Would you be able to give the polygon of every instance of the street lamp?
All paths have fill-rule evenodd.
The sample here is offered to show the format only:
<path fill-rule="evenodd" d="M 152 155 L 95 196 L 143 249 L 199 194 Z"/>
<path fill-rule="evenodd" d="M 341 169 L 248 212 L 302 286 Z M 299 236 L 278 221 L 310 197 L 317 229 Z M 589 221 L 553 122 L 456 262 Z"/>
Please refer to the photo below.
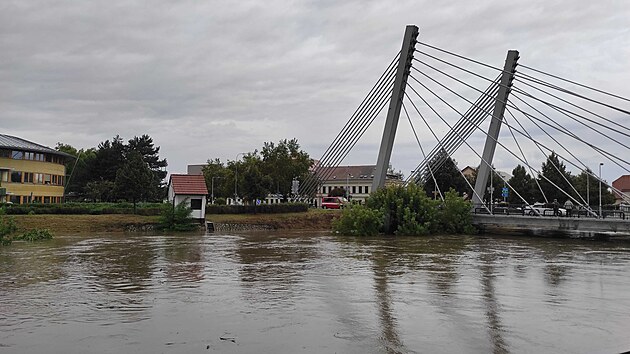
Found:
<path fill-rule="evenodd" d="M 604 163 L 600 163 L 599 166 L 599 213 L 598 218 L 601 218 L 602 216 L 602 200 L 601 202 L 602 194 L 602 184 L 601 171 L 603 164 Z"/>
<path fill-rule="evenodd" d="M 216 179 L 220 179 L 224 177 L 217 176 L 213 176 L 212 178 L 211 176 L 211 204 L 214 204 L 214 180 Z"/>
<path fill-rule="evenodd" d="M 234 194 L 235 200 L 234 199 L 234 204 L 236 204 L 238 199 L 237 187 L 238 175 L 238 156 L 240 155 L 244 155 L 247 153 L 239 153 L 236 155 L 235 164 L 235 185 L 234 190 L 235 190 Z"/>
<path fill-rule="evenodd" d="M 587 170 L 586 179 L 587 185 L 586 183 L 586 188 L 587 206 L 590 211 L 590 192 L 589 188 L 590 182 L 590 170 Z"/>

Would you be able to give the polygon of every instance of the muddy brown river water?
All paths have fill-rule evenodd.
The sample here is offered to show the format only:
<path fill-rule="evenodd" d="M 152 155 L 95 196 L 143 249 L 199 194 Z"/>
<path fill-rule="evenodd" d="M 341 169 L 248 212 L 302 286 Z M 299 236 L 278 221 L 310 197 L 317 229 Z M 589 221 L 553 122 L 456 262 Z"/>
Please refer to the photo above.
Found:
<path fill-rule="evenodd" d="M 630 243 L 506 237 L 439 236 L 416 238 L 381 238 L 361 239 L 333 236 L 324 232 L 282 232 L 276 231 L 235 234 L 179 235 L 116 234 L 57 236 L 55 240 L 38 243 L 17 243 L 0 249 L 0 353 L 620 353 L 630 350 Z"/>

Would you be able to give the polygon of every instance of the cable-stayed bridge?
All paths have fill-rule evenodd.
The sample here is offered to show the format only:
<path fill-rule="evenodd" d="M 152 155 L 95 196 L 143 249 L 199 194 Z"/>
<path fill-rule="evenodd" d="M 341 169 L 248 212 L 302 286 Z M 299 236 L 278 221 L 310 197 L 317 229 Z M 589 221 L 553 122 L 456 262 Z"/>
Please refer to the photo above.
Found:
<path fill-rule="evenodd" d="M 320 173 L 300 187 L 300 194 L 312 195 L 321 181 L 331 178 L 327 174 L 342 163 L 377 118 L 387 112 L 371 190 L 384 187 L 400 117 L 407 121 L 419 148 L 419 163 L 404 183 L 434 184 L 438 197 L 443 198 L 436 176 L 445 163 L 457 153 L 464 153 L 479 160 L 475 182 L 463 176 L 472 195 L 474 219 L 480 225 L 511 225 L 547 229 L 626 232 L 630 233 L 630 224 L 623 211 L 606 213 L 601 208 L 601 193 L 598 207 L 594 206 L 588 189 L 591 180 L 593 189 L 603 186 L 618 196 L 630 198 L 601 178 L 601 166 L 605 163 L 630 175 L 630 129 L 628 124 L 630 99 L 595 88 L 519 63 L 519 53 L 513 49 L 509 51 L 502 67 L 481 62 L 417 40 L 419 28 L 407 25 L 401 50 L 389 64 L 367 95 L 319 160 Z M 533 179 L 545 203 L 551 203 L 552 198 L 570 201 L 576 208 L 575 218 L 559 218 L 541 211 L 519 186 L 511 185 L 509 180 L 496 172 L 493 162 L 498 151 L 503 160 L 509 159 L 522 166 Z M 517 197 L 519 208 L 498 208 L 502 215 L 496 215 L 492 193 L 487 195 L 488 183 L 492 176 L 501 178 L 505 189 Z M 567 177 L 565 167 L 570 167 L 586 178 L 587 190 L 586 194 Z M 540 168 L 533 161 L 533 156 L 556 156 Z M 596 174 L 588 165 L 594 158 L 599 161 L 600 174 Z M 561 178 L 548 178 L 554 174 Z"/>

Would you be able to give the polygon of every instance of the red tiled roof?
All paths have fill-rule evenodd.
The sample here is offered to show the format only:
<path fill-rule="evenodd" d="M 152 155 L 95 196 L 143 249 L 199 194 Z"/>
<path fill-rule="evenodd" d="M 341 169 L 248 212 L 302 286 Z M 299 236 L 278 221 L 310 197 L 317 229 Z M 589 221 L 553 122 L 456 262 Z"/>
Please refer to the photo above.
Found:
<path fill-rule="evenodd" d="M 175 194 L 196 195 L 207 195 L 208 191 L 206 186 L 205 179 L 203 175 L 172 174 L 170 177 L 170 181 L 169 184 L 171 184 L 175 193 Z"/>

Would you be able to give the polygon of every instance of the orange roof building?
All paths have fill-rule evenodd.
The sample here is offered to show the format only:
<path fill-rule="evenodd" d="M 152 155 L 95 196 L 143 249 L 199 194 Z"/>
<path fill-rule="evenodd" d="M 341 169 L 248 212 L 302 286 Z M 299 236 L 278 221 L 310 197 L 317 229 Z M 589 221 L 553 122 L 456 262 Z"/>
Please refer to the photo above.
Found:
<path fill-rule="evenodd" d="M 200 175 L 174 174 L 171 174 L 169 179 L 168 188 L 168 200 L 174 205 L 178 205 L 185 202 L 192 210 L 191 216 L 196 219 L 205 219 L 205 210 L 208 192 L 204 176 Z"/>

